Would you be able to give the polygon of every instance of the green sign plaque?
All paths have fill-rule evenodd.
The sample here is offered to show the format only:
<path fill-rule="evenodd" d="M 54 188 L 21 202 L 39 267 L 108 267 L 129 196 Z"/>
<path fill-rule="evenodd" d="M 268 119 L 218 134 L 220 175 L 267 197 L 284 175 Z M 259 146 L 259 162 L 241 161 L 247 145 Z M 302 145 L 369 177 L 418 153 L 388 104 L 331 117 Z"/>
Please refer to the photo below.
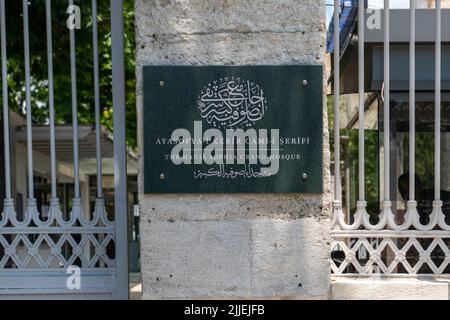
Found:
<path fill-rule="evenodd" d="M 144 174 L 145 193 L 322 193 L 322 136 L 323 80 L 322 66 L 290 66 L 144 66 Z"/>

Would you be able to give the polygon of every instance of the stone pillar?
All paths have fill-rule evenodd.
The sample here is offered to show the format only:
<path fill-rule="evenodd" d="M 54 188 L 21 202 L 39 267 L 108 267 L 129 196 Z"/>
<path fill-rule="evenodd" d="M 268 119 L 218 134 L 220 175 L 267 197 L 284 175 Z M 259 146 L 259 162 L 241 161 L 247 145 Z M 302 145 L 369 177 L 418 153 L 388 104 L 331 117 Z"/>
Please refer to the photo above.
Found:
<path fill-rule="evenodd" d="M 330 292 L 329 239 L 330 189 L 329 154 L 326 109 L 324 104 L 324 194 L 297 194 L 254 194 L 240 195 L 233 194 L 143 195 L 143 162 L 141 161 L 139 182 L 141 213 L 141 256 L 144 299 L 171 298 L 285 298 L 290 299 L 313 298 L 328 298 Z M 146 65 L 242 65 L 323 64 L 325 59 L 325 1 L 297 0 L 136 0 L 137 78 L 137 108 L 139 116 L 140 146 L 142 151 L 143 124 L 142 117 L 143 100 L 142 83 L 142 68 Z"/>

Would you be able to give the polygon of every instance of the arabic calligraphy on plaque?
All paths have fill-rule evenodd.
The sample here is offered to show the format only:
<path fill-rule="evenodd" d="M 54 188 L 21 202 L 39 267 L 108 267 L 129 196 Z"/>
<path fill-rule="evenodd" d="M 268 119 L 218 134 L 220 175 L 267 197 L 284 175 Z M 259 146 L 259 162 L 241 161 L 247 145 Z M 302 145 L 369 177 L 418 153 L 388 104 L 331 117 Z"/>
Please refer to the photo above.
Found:
<path fill-rule="evenodd" d="M 237 77 L 225 77 L 214 81 L 206 86 L 201 92 L 198 98 L 197 104 L 202 118 L 215 127 L 224 129 L 237 128 L 246 128 L 252 126 L 264 117 L 267 107 L 267 101 L 261 88 L 253 82 Z"/>

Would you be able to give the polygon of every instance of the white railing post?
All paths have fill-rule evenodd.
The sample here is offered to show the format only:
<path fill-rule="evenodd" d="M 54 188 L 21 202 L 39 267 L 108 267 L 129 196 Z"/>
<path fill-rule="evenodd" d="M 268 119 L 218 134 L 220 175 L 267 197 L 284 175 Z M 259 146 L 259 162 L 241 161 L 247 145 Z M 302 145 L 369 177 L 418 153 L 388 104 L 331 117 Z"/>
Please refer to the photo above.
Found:
<path fill-rule="evenodd" d="M 80 194 L 80 186 L 79 163 L 78 132 L 78 112 L 77 89 L 77 82 L 76 59 L 76 49 L 75 28 L 72 27 L 70 30 L 70 54 L 71 76 L 71 84 L 72 106 L 72 119 L 73 141 L 73 154 L 74 182 L 74 197 L 72 206 L 71 221 L 75 221 L 77 219 L 81 220 L 84 216 Z M 69 6 L 73 6 L 73 0 L 69 0 Z"/>
<path fill-rule="evenodd" d="M 436 6 L 435 10 L 436 14 L 435 25 L 436 34 L 435 43 L 435 170 L 434 197 L 432 217 L 438 220 L 438 223 L 441 228 L 445 230 L 450 230 L 450 226 L 446 224 L 445 217 L 442 211 L 443 202 L 441 200 L 441 125 L 441 53 L 442 31 L 441 0 L 436 0 Z"/>
<path fill-rule="evenodd" d="M 369 219 L 367 211 L 367 203 L 365 197 L 365 84 L 365 73 L 364 68 L 365 62 L 365 14 L 364 16 L 365 8 L 365 0 L 359 0 L 358 5 L 358 93 L 359 97 L 358 101 L 359 105 L 359 115 L 358 113 L 359 129 L 358 135 L 359 141 L 359 151 L 358 149 L 359 157 L 358 161 L 359 171 L 359 200 L 357 203 L 357 210 L 354 219 L 354 223 L 351 229 L 355 229 L 359 228 L 363 220 L 368 221 Z"/>
<path fill-rule="evenodd" d="M 365 101 L 364 95 L 365 91 L 364 84 L 364 43 L 365 39 L 364 28 L 364 6 L 365 0 L 359 0 L 358 9 L 358 80 L 359 114 L 359 164 L 358 162 L 359 170 L 359 199 L 361 202 L 365 202 L 365 167 L 364 163 L 365 159 L 365 132 L 364 130 L 365 124 L 364 100 Z"/>
<path fill-rule="evenodd" d="M 24 51 L 25 79 L 26 107 L 26 115 L 27 147 L 27 166 L 28 188 L 28 192 L 27 207 L 24 221 L 20 222 L 15 219 L 15 225 L 28 225 L 29 221 L 32 220 L 39 224 L 39 213 L 37 209 L 36 199 L 34 197 L 34 185 L 33 160 L 32 121 L 31 85 L 30 55 L 29 30 L 28 0 L 22 0 L 23 14 L 23 21 Z"/>
<path fill-rule="evenodd" d="M 97 0 L 92 0 L 92 14 L 93 46 L 93 56 L 94 78 L 95 107 L 96 138 L 96 150 L 97 172 L 97 198 L 103 198 L 102 181 L 102 165 L 101 142 L 101 135 L 100 98 L 99 66 L 98 33 L 97 8 Z"/>
<path fill-rule="evenodd" d="M 334 54 L 333 52 L 334 60 L 334 161 L 335 189 L 334 194 L 332 226 L 336 225 L 339 222 L 344 221 L 344 216 L 342 210 L 342 190 L 341 183 L 340 160 L 340 117 L 339 119 L 340 111 L 340 25 L 340 0 L 334 0 L 334 14 L 333 18 L 334 34 Z"/>
<path fill-rule="evenodd" d="M 34 197 L 33 165 L 32 137 L 32 116 L 31 93 L 30 57 L 29 36 L 28 0 L 23 0 L 23 11 L 24 33 L 24 46 L 25 68 L 25 80 L 26 102 L 26 111 L 27 133 L 27 162 L 28 184 L 28 199 L 33 199 Z"/>
<path fill-rule="evenodd" d="M 335 200 L 341 202 L 342 200 L 341 174 L 340 169 L 340 98 L 340 28 L 339 24 L 340 22 L 340 0 L 335 0 L 334 17 L 334 86 L 334 135 L 335 177 Z"/>
<path fill-rule="evenodd" d="M 4 134 L 5 172 L 5 199 L 11 199 L 11 180 L 10 157 L 10 140 L 9 117 L 8 88 L 7 73 L 8 75 L 7 66 L 7 60 L 6 37 L 5 8 L 5 0 L 1 0 L 1 43 L 2 69 L 2 78 L 3 100 L 3 124 Z"/>
<path fill-rule="evenodd" d="M 441 0 L 436 0 L 436 30 L 435 53 L 435 200 L 441 200 L 440 189 L 441 191 L 441 183 L 440 179 L 441 171 Z"/>
<path fill-rule="evenodd" d="M 11 166 L 10 143 L 9 109 L 8 99 L 9 97 L 8 93 L 7 64 L 6 28 L 5 0 L 0 0 L 1 48 L 2 70 L 2 82 L 3 104 L 3 119 L 4 141 L 5 190 L 5 196 L 3 210 L 3 215 L 0 215 L 0 227 L 6 225 L 11 218 L 15 216 L 14 207 L 14 200 L 12 199 L 11 186 Z"/>
<path fill-rule="evenodd" d="M 93 57 L 94 79 L 95 109 L 96 145 L 97 178 L 97 192 L 94 212 L 94 216 L 102 221 L 105 225 L 110 223 L 108 220 L 103 197 L 102 178 L 103 175 L 102 170 L 102 160 L 101 137 L 101 118 L 100 91 L 99 68 L 99 60 L 98 37 L 98 29 L 97 6 L 97 0 L 92 0 L 92 20 L 93 42 Z"/>
<path fill-rule="evenodd" d="M 409 125 L 409 200 L 412 201 L 416 199 L 415 196 L 415 26 L 416 0 L 411 0 L 410 5 L 410 32 L 409 55 Z"/>
<path fill-rule="evenodd" d="M 383 196 L 385 205 L 390 205 L 390 135 L 390 67 L 390 17 L 389 0 L 384 0 L 384 198 Z"/>
<path fill-rule="evenodd" d="M 50 151 L 51 173 L 51 194 L 53 199 L 57 198 L 57 190 L 56 167 L 56 160 L 55 137 L 55 120 L 54 97 L 54 88 L 53 65 L 53 56 L 52 33 L 51 8 L 51 0 L 46 0 L 46 24 L 47 46 L 48 77 L 49 103 L 49 114 L 50 136 Z"/>
<path fill-rule="evenodd" d="M 55 120 L 54 95 L 53 57 L 52 32 L 51 9 L 51 0 L 46 0 L 46 24 L 47 46 L 48 79 L 49 101 L 49 114 L 50 136 L 50 154 L 51 176 L 51 196 L 48 219 L 46 224 L 51 224 L 54 219 L 60 219 L 62 215 L 59 205 L 59 201 L 57 193 L 57 176 L 56 165 Z"/>
<path fill-rule="evenodd" d="M 397 226 L 395 222 L 395 217 L 392 211 L 392 203 L 390 200 L 390 0 L 384 0 L 384 199 L 382 205 L 382 211 L 380 216 L 380 220 L 387 219 L 387 225 L 391 228 L 395 229 Z"/>
<path fill-rule="evenodd" d="M 113 101 L 114 117 L 113 121 L 114 135 L 114 160 L 115 208 L 116 244 L 116 262 L 117 284 L 116 299 L 128 299 L 129 295 L 128 262 L 128 234 L 127 189 L 126 142 L 125 119 L 125 99 L 124 34 L 123 0 L 111 0 L 111 25 L 112 59 Z"/>
<path fill-rule="evenodd" d="M 415 91 L 416 89 L 415 80 L 416 48 L 415 50 L 416 42 L 416 0 L 410 0 L 410 30 L 409 53 L 409 198 L 407 202 L 407 210 L 405 216 L 405 220 L 403 224 L 405 230 L 412 224 L 417 227 L 421 227 L 419 215 L 417 208 L 415 182 L 415 148 L 416 150 L 415 136 L 416 132 L 415 127 L 416 120 L 415 119 L 415 110 L 416 104 Z"/>

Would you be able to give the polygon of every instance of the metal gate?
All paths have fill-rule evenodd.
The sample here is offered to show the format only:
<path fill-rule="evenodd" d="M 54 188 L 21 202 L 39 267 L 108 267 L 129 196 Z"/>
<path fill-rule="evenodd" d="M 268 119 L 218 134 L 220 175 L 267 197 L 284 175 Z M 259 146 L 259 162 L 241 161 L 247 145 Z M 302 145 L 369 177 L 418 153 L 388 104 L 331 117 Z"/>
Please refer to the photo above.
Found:
<path fill-rule="evenodd" d="M 100 109 L 97 13 L 97 0 L 92 0 L 93 36 L 93 65 L 95 101 L 97 178 L 97 194 L 93 213 L 83 211 L 80 193 L 78 127 L 77 106 L 76 32 L 74 28 L 70 28 L 70 46 L 73 152 L 74 192 L 71 212 L 67 217 L 62 214 L 57 196 L 57 171 L 55 137 L 55 119 L 51 0 L 46 0 L 46 29 L 48 64 L 48 99 L 50 135 L 51 187 L 51 201 L 46 218 L 38 210 L 34 196 L 33 145 L 32 116 L 31 111 L 30 38 L 28 0 L 23 0 L 23 27 L 25 67 L 27 162 L 27 177 L 28 183 L 27 206 L 21 219 L 16 213 L 15 203 L 11 189 L 11 165 L 10 127 L 8 97 L 8 77 L 6 23 L 5 0 L 0 0 L 1 52 L 2 72 L 4 144 L 5 159 L 4 163 L 5 195 L 3 212 L 0 217 L 0 299 L 19 298 L 35 299 L 52 298 L 81 299 L 128 299 L 127 203 L 126 174 L 124 41 L 123 0 L 111 0 L 111 30 L 113 99 L 114 119 L 114 180 L 115 194 L 113 219 L 109 219 L 105 207 L 102 190 L 102 169 L 100 135 Z M 73 5 L 73 0 L 68 0 L 68 6 Z"/>
<path fill-rule="evenodd" d="M 382 23 L 378 31 L 378 52 L 384 63 L 380 68 L 381 82 L 379 92 L 382 115 L 379 119 L 383 124 L 380 147 L 385 152 L 380 157 L 383 168 L 380 172 L 380 212 L 374 212 L 367 207 L 367 181 L 365 137 L 365 115 L 367 104 L 365 73 L 365 44 L 365 35 L 370 31 L 366 25 L 368 17 L 375 14 L 373 8 L 366 10 L 367 1 L 359 0 L 352 9 L 358 12 L 357 62 L 358 72 L 352 76 L 359 80 L 357 86 L 358 98 L 356 116 L 358 120 L 358 156 L 356 192 L 357 204 L 355 213 L 350 213 L 349 207 L 344 213 L 343 204 L 341 174 L 342 168 L 341 164 L 340 99 L 340 76 L 334 77 L 334 150 L 335 194 L 331 225 L 332 231 L 331 266 L 333 277 L 365 277 L 373 275 L 395 277 L 420 277 L 432 278 L 450 276 L 450 232 L 448 205 L 448 199 L 442 199 L 441 182 L 444 165 L 448 167 L 448 159 L 441 157 L 441 143 L 443 111 L 441 98 L 443 94 L 441 86 L 446 82 L 441 78 L 442 62 L 442 36 L 446 36 L 448 42 L 448 33 L 444 28 L 446 21 L 442 19 L 444 13 L 449 17 L 448 10 L 443 10 L 441 0 L 429 1 L 427 10 L 416 10 L 419 0 L 410 0 L 410 7 L 402 12 L 389 9 L 393 1 L 384 0 L 384 8 L 379 8 L 379 16 Z M 424 198 L 417 199 L 418 180 L 416 173 L 416 163 L 417 155 L 424 150 L 417 150 L 417 120 L 416 113 L 418 101 L 415 95 L 423 94 L 420 90 L 426 91 L 431 102 L 428 108 L 430 121 L 434 121 L 434 131 L 429 130 L 434 142 L 430 147 L 434 153 L 434 195 L 427 195 L 429 211 L 425 213 Z M 402 92 L 404 99 L 408 102 L 403 109 L 409 118 L 409 125 L 405 130 L 405 144 L 409 145 L 408 158 L 404 165 L 408 171 L 404 173 L 406 188 L 406 208 L 401 214 L 393 208 L 393 197 L 398 199 L 397 192 L 392 186 L 397 184 L 397 177 L 392 174 L 393 163 L 392 150 L 396 148 L 392 141 L 393 137 L 391 126 L 394 100 L 391 95 L 394 86 L 403 85 Z M 416 72 L 417 67 L 427 62 L 416 60 L 417 47 L 424 37 L 430 37 L 429 46 L 434 64 L 430 71 L 428 87 L 419 90 L 415 85 L 424 85 L 415 79 L 421 74 Z M 391 51 L 398 42 L 400 22 L 405 26 L 403 30 L 406 36 L 403 60 L 409 73 L 402 83 L 391 81 L 392 69 L 399 67 L 390 63 L 394 56 Z M 334 0 L 334 39 L 340 39 L 341 18 L 339 14 L 347 1 Z M 334 41 L 334 75 L 340 75 L 340 46 L 343 41 Z M 416 17 L 427 18 L 434 23 L 416 24 Z M 418 201 L 421 201 L 422 209 L 418 211 Z M 423 46 L 419 48 L 423 54 Z M 428 71 L 421 68 L 420 72 Z M 394 28 L 390 27 L 394 23 Z"/>

